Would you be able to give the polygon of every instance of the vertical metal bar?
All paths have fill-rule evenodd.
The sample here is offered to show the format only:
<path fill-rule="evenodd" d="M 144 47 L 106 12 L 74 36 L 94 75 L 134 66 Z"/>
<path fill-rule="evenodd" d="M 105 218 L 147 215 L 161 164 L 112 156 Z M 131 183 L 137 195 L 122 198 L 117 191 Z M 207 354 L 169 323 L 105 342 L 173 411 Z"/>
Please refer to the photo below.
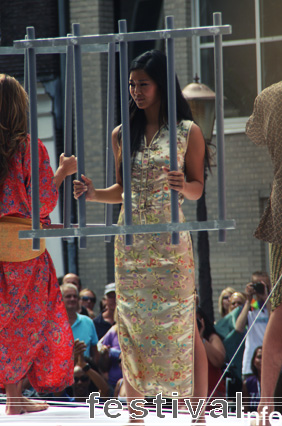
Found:
<path fill-rule="evenodd" d="M 29 95 L 29 91 L 28 76 L 29 72 L 28 71 L 28 49 L 24 49 L 24 88 L 28 95 Z M 28 133 L 29 131 L 29 110 L 27 113 L 28 129 Z M 27 33 L 25 36 L 26 41 L 28 38 Z"/>
<path fill-rule="evenodd" d="M 28 48 L 27 56 L 28 68 L 29 103 L 30 107 L 29 116 L 29 120 L 31 144 L 31 162 L 32 204 L 32 230 L 40 230 L 40 217 L 39 194 L 39 175 L 38 152 L 38 137 L 37 114 L 37 86 L 35 48 Z M 35 32 L 34 27 L 27 27 L 27 39 L 35 39 Z M 40 238 L 33 238 L 33 250 L 40 250 Z"/>
<path fill-rule="evenodd" d="M 216 106 L 216 118 L 217 140 L 217 148 L 218 194 L 218 212 L 219 220 L 225 220 L 226 218 L 225 184 L 224 155 L 224 109 L 223 86 L 223 66 L 222 43 L 222 35 L 214 35 L 214 56 L 215 78 Z M 218 12 L 213 14 L 213 26 L 222 25 L 221 13 Z M 222 229 L 219 232 L 218 238 L 219 242 L 226 242 L 226 230 Z"/>
<path fill-rule="evenodd" d="M 199 75 L 200 81 L 202 81 L 201 76 L 201 65 L 200 67 L 201 59 L 200 38 L 201 37 L 192 37 L 192 50 L 193 54 L 192 69 L 193 76 Z M 192 27 L 196 27 L 200 26 L 200 6 L 199 1 L 195 1 L 197 2 L 192 2 L 191 6 L 192 16 Z"/>
<path fill-rule="evenodd" d="M 257 80 L 257 94 L 259 94 L 262 90 L 262 75 L 261 56 L 261 49 L 262 47 L 260 38 L 261 36 L 260 12 L 260 5 L 259 0 L 255 0 L 255 28 L 256 48 L 256 60 Z"/>
<path fill-rule="evenodd" d="M 122 150 L 123 172 L 124 207 L 125 219 L 125 225 L 132 225 L 132 214 L 131 191 L 131 163 L 130 140 L 129 112 L 128 93 L 128 63 L 127 42 L 120 41 L 120 79 L 121 101 L 122 132 Z M 127 33 L 127 25 L 126 20 L 119 20 L 119 33 Z M 125 244 L 128 246 L 132 245 L 133 239 L 132 235 L 125 235 Z"/>
<path fill-rule="evenodd" d="M 74 79 L 75 105 L 76 127 L 76 139 L 77 157 L 77 161 L 78 179 L 82 180 L 81 178 L 81 174 L 85 174 L 84 149 L 84 140 L 83 117 L 83 97 L 82 74 L 81 53 L 81 49 L 80 45 L 73 45 L 74 63 Z M 86 227 L 86 210 L 85 193 L 78 199 L 79 207 L 78 211 L 79 215 L 79 227 Z M 73 30 L 73 35 L 79 37 L 80 35 L 80 24 L 73 24 L 72 28 Z M 80 248 L 86 248 L 86 237 L 80 237 Z"/>
<path fill-rule="evenodd" d="M 107 135 L 106 158 L 106 187 L 113 185 L 113 158 L 112 141 L 111 137 L 114 124 L 114 116 L 115 82 L 115 43 L 109 43 L 108 48 L 108 80 L 107 103 Z M 106 216 L 105 220 L 106 226 L 112 225 L 113 221 L 113 204 L 106 204 Z M 111 236 L 105 236 L 105 242 L 111 242 Z"/>
<path fill-rule="evenodd" d="M 177 157 L 177 147 L 176 124 L 176 82 L 174 62 L 174 42 L 173 38 L 166 39 L 167 55 L 167 77 L 168 99 L 168 119 L 169 127 L 170 149 L 170 170 L 174 171 L 178 170 Z M 179 218 L 178 192 L 174 190 L 171 190 L 171 219 L 172 223 L 179 223 Z M 174 29 L 174 18 L 171 16 L 166 16 L 166 29 Z M 179 233 L 173 232 L 172 235 L 172 244 L 179 244 Z"/>
<path fill-rule="evenodd" d="M 72 114 L 73 110 L 72 106 L 73 98 L 73 47 L 68 45 L 66 49 L 65 90 L 65 105 L 64 128 L 64 152 L 67 157 L 72 156 Z M 69 228 L 71 221 L 71 208 L 72 186 L 72 181 L 71 176 L 67 176 L 64 182 L 64 211 L 63 216 L 64 224 L 64 228 Z M 69 33 L 68 36 L 72 36 Z"/>
<path fill-rule="evenodd" d="M 28 80 L 28 54 L 27 56 L 28 50 L 26 49 L 24 49 L 24 88 L 27 93 L 29 93 Z M 25 38 L 26 40 L 28 37 L 26 33 Z"/>

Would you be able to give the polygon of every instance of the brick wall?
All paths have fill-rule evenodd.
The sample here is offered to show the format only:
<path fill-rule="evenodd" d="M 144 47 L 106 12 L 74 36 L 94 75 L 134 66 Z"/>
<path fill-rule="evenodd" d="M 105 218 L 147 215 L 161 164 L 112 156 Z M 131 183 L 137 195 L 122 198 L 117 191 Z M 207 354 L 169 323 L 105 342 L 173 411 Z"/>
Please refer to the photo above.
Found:
<path fill-rule="evenodd" d="M 83 98 L 84 120 L 85 163 L 86 175 L 93 179 L 94 185 L 98 188 L 102 188 L 105 184 L 105 146 L 106 100 L 107 54 L 103 53 L 83 53 Z M 79 273 L 84 287 L 88 287 L 94 290 L 97 294 L 99 301 L 102 296 L 104 287 L 108 280 L 108 269 L 113 272 L 113 262 L 107 262 L 107 248 L 103 238 L 99 237 L 87 238 L 87 249 L 79 249 Z M 80 23 L 81 35 L 109 33 L 113 32 L 113 9 L 111 0 L 96 1 L 80 1 L 70 0 L 70 17 L 71 23 Z M 104 223 L 104 205 L 96 203 L 87 203 L 87 223 Z"/>
<path fill-rule="evenodd" d="M 243 133 L 225 136 L 225 154 L 227 219 L 236 219 L 236 230 L 228 231 L 226 243 L 218 243 L 218 235 L 217 231 L 209 232 L 211 269 L 212 277 L 214 309 L 217 317 L 217 302 L 219 294 L 223 288 L 230 285 L 239 290 L 244 290 L 253 270 L 266 269 L 265 245 L 251 236 L 262 213 L 261 199 L 269 195 L 272 178 L 272 169 L 266 149 L 254 146 Z M 84 55 L 84 97 L 86 164 L 86 172 L 94 181 L 97 187 L 103 187 L 105 178 L 104 155 L 105 151 L 106 77 L 106 56 L 102 54 Z M 79 251 L 79 272 L 84 286 L 89 286 L 97 291 L 99 297 L 106 282 L 110 281 L 110 277 L 113 271 L 112 246 L 107 245 L 102 238 L 88 239 L 88 249 Z M 70 0 L 71 22 L 80 22 L 82 34 L 114 32 L 113 1 L 78 1 Z M 182 88 L 192 81 L 191 65 L 193 60 L 190 40 L 178 39 L 175 45 L 176 69 Z M 185 0 L 164 1 L 164 16 L 174 15 L 175 28 L 187 27 L 191 26 L 190 2 Z M 208 213 L 208 219 L 217 219 L 217 169 L 213 166 L 213 174 L 208 177 L 206 193 Z M 93 204 L 87 208 L 87 221 L 92 222 L 104 222 L 104 209 L 102 205 Z M 196 220 L 196 202 L 186 200 L 183 207 L 187 220 Z M 196 284 L 197 282 L 197 233 L 193 233 L 194 248 L 196 268 Z"/>
<path fill-rule="evenodd" d="M 217 232 L 210 232 L 210 247 L 215 311 L 219 294 L 224 287 L 231 286 L 239 290 L 244 291 L 246 285 L 249 281 L 254 270 L 267 269 L 265 254 L 266 245 L 253 237 L 253 233 L 258 223 L 262 213 L 261 199 L 269 196 L 273 174 L 270 160 L 266 148 L 256 146 L 243 134 L 225 136 L 225 158 L 227 219 L 236 219 L 236 229 L 227 231 L 226 243 L 218 243 L 218 237 Z M 217 217 L 217 171 L 214 167 L 213 175 L 208 177 L 207 190 L 207 198 L 208 214 L 210 219 Z"/>
<path fill-rule="evenodd" d="M 179 79 L 181 88 L 184 88 L 188 84 L 193 81 L 192 76 L 192 57 L 191 38 L 176 38 L 175 41 L 175 69 Z M 191 13 L 190 0 L 176 0 L 172 1 L 168 0 L 164 0 L 164 17 L 169 16 L 174 16 L 174 28 L 184 28 L 191 27 Z"/>
<path fill-rule="evenodd" d="M 33 26 L 35 29 L 35 38 L 55 37 L 59 36 L 58 21 L 58 9 L 57 0 L 49 0 L 47 2 L 32 0 L 12 0 L 1 0 L 0 5 L 0 14 L 1 46 L 12 46 L 14 40 L 25 39 L 26 27 Z M 59 68 L 59 55 L 37 55 L 37 73 L 38 79 L 42 81 L 52 79 L 58 74 Z M 1 69 L 1 73 L 11 74 L 17 78 L 21 79 L 23 75 L 24 63 L 22 54 L 14 56 L 4 56 L 0 57 Z"/>

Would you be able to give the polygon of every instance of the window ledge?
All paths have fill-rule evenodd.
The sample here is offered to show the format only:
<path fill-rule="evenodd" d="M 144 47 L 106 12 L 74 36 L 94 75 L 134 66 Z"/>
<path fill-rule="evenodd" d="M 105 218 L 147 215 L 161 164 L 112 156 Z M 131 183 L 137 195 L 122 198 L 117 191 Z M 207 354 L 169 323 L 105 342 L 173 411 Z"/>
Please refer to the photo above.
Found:
<path fill-rule="evenodd" d="M 234 134 L 245 133 L 245 131 L 246 123 L 249 117 L 237 117 L 235 118 L 225 118 L 224 121 L 224 134 Z M 213 134 L 214 135 L 216 135 L 216 122 L 215 124 Z"/>

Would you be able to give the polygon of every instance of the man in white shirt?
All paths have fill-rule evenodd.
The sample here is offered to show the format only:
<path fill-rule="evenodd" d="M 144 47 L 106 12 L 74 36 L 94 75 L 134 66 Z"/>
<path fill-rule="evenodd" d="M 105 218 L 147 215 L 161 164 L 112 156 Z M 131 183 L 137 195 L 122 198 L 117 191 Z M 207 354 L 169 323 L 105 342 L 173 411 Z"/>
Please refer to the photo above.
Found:
<path fill-rule="evenodd" d="M 270 313 L 270 302 L 268 302 L 265 308 L 264 308 L 259 315 L 259 311 L 267 298 L 269 293 L 270 281 L 268 274 L 260 271 L 253 273 L 251 282 L 247 284 L 245 291 L 247 299 L 245 304 L 241 312 L 236 321 L 235 330 L 242 333 L 245 332 L 246 326 L 248 330 L 250 330 L 246 337 L 244 355 L 243 354 L 242 377 L 243 379 L 252 374 L 253 374 L 251 367 L 251 360 L 254 352 L 257 347 L 262 345 L 263 340 Z M 252 328 L 251 327 L 254 321 L 255 322 Z"/>

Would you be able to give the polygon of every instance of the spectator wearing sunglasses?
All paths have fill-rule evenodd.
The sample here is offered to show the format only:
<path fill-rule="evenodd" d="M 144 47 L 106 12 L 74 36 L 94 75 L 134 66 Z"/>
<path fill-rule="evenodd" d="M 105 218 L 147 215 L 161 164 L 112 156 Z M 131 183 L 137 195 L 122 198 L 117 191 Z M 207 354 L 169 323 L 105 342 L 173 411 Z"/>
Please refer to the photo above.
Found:
<path fill-rule="evenodd" d="M 95 293 L 91 290 L 87 288 L 82 290 L 81 290 L 79 295 L 80 297 L 80 304 L 81 308 L 83 307 L 87 310 L 89 318 L 95 319 L 94 308 L 96 301 L 96 297 Z"/>
<path fill-rule="evenodd" d="M 221 317 L 225 317 L 228 313 L 229 311 L 229 303 L 231 295 L 236 291 L 235 289 L 231 287 L 226 287 L 228 288 L 223 289 L 219 297 L 218 303 L 219 311 Z"/>
<path fill-rule="evenodd" d="M 73 395 L 76 402 L 85 402 L 91 392 L 95 392 L 99 391 L 100 395 L 102 399 L 109 396 L 109 387 L 108 385 L 98 370 L 96 366 L 90 358 L 85 358 L 82 352 L 78 356 L 78 358 L 74 368 L 74 374 Z"/>
<path fill-rule="evenodd" d="M 226 362 L 229 363 L 237 350 L 243 339 L 246 331 L 242 333 L 236 330 L 235 327 L 236 321 L 241 312 L 246 300 L 246 297 L 243 293 L 236 291 L 229 297 L 229 312 L 216 323 L 215 326 L 216 333 L 221 337 L 226 353 Z M 244 344 L 243 344 L 233 360 L 229 368 L 228 375 L 229 384 L 226 388 L 227 397 L 232 399 L 235 398 L 236 392 L 242 392 L 242 362 L 244 350 Z"/>

